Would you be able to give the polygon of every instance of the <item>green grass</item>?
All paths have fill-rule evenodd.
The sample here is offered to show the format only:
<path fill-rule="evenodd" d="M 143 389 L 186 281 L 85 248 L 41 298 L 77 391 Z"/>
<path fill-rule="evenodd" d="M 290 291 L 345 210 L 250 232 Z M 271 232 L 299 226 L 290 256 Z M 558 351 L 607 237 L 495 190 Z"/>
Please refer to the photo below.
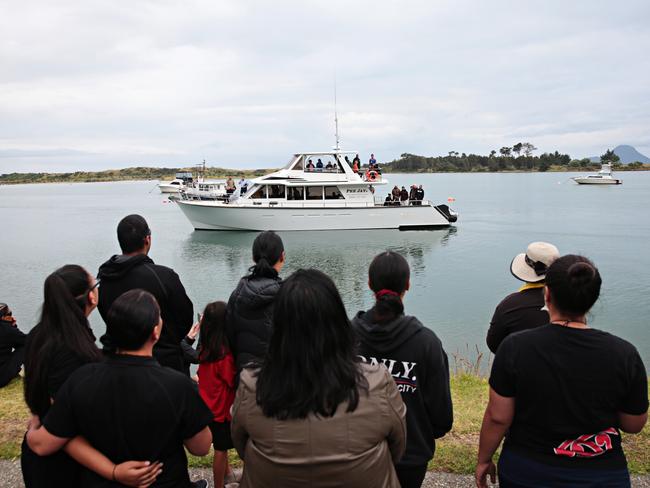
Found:
<path fill-rule="evenodd" d="M 459 373 L 452 376 L 451 383 L 452 396 L 454 407 L 454 424 L 451 432 L 436 442 L 436 452 L 434 458 L 429 464 L 429 469 L 462 474 L 473 474 L 477 455 L 479 434 L 483 415 L 488 398 L 488 379 L 469 373 Z M 23 401 L 22 390 L 22 380 L 17 379 L 4 388 L 0 388 L 0 459 L 14 459 L 20 455 L 20 447 L 30 413 Z M 631 474 L 650 474 L 650 426 L 646 426 L 640 434 L 634 435 L 623 434 L 623 443 Z M 211 467 L 212 456 L 200 457 L 188 455 L 190 467 Z M 240 466 L 241 462 L 233 449 L 229 454 L 231 465 Z"/>

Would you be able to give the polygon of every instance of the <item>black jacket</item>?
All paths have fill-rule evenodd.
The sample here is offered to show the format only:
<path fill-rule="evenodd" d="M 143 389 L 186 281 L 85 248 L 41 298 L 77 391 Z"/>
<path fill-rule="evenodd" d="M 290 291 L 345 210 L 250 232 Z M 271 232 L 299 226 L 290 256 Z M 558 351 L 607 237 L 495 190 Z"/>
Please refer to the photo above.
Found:
<path fill-rule="evenodd" d="M 449 382 L 448 359 L 440 341 L 434 332 L 424 327 L 415 317 L 400 315 L 391 322 L 381 325 L 372 322 L 373 310 L 367 312 L 359 312 L 352 323 L 359 340 L 359 353 L 364 361 L 371 363 L 383 363 L 394 378 L 406 406 L 407 444 L 405 453 L 398 464 L 404 466 L 420 466 L 428 463 L 435 451 L 435 438 L 440 438 L 450 431 L 453 423 L 453 413 Z"/>
<path fill-rule="evenodd" d="M 498 348 L 502 341 L 510 334 L 544 325 L 549 322 L 549 313 L 542 309 L 545 305 L 542 287 L 523 290 L 509 295 L 501 301 L 496 308 L 490 324 L 486 339 L 486 343 L 491 351 L 496 354 Z"/>
<path fill-rule="evenodd" d="M 281 285 L 281 278 L 243 277 L 230 297 L 227 307 L 227 333 L 230 347 L 235 359 L 238 373 L 248 363 L 262 360 L 266 353 L 271 332 L 273 309 L 273 303 Z"/>
<path fill-rule="evenodd" d="M 180 343 L 193 324 L 193 306 L 177 274 L 170 268 L 155 264 L 147 255 L 140 254 L 132 256 L 115 255 L 99 267 L 100 288 L 98 309 L 105 322 L 108 311 L 114 300 L 127 291 L 134 289 L 142 289 L 154 295 L 159 303 L 163 324 L 161 336 L 154 349 L 154 355 L 160 364 L 187 373 L 187 368 L 184 363 Z M 100 340 L 109 351 L 113 348 L 110 339 L 106 333 Z"/>

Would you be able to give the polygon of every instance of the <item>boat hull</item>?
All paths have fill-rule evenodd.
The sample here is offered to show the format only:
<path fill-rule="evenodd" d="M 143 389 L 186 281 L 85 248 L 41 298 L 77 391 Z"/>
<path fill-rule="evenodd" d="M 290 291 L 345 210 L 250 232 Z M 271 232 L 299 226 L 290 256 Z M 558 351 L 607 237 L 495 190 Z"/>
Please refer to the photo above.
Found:
<path fill-rule="evenodd" d="M 162 194 L 170 194 L 179 193 L 180 189 L 178 185 L 159 184 L 158 186 Z"/>
<path fill-rule="evenodd" d="M 622 180 L 613 178 L 609 179 L 602 178 L 604 179 L 588 178 L 572 178 L 577 184 L 581 184 L 586 185 L 586 184 L 593 185 L 613 185 L 622 184 Z"/>
<path fill-rule="evenodd" d="M 216 202 L 209 202 L 177 200 L 176 202 L 196 230 L 218 230 L 253 231 L 273 230 L 281 231 L 316 230 L 383 229 L 425 229 L 450 227 L 450 221 L 455 221 L 456 215 L 449 215 L 448 207 L 427 205 L 413 206 L 380 206 L 358 207 L 347 206 L 331 207 L 309 207 L 267 206 L 263 207 L 241 206 Z"/>

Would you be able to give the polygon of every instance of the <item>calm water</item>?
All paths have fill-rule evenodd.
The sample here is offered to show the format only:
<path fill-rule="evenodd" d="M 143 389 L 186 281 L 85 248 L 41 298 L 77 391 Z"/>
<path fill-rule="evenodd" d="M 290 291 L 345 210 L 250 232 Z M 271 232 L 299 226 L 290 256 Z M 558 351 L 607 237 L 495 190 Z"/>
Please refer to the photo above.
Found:
<path fill-rule="evenodd" d="M 457 174 L 389 175 L 392 185 L 424 184 L 427 197 L 441 203 L 451 196 L 457 200 L 452 206 L 461 214 L 456 227 L 442 231 L 334 231 L 281 233 L 288 254 L 284 277 L 299 267 L 317 267 L 332 276 L 341 291 L 350 315 L 370 306 L 373 297 L 367 288 L 367 267 L 374 254 L 389 248 L 405 254 L 412 268 L 411 290 L 405 298 L 406 312 L 417 316 L 440 337 L 448 352 L 472 356 L 477 345 L 485 352 L 484 339 L 494 307 L 507 294 L 517 289 L 520 283 L 509 274 L 509 261 L 532 241 L 545 240 L 556 244 L 562 253 L 582 253 L 592 258 L 602 273 L 604 284 L 601 297 L 591 313 L 591 325 L 612 332 L 633 342 L 650 366 L 650 254 L 647 249 L 650 238 L 650 173 L 619 173 L 624 180 L 623 186 L 600 187 L 575 185 L 566 174 Z M 140 213 L 148 220 L 153 232 L 152 259 L 177 270 L 198 312 L 209 300 L 225 300 L 249 265 L 254 233 L 224 233 L 193 230 L 178 208 L 159 194 L 153 182 L 124 182 L 120 183 L 0 186 L 0 220 L 3 230 L 0 266 L 0 300 L 10 304 L 21 328 L 26 331 L 37 322 L 44 278 L 59 265 L 78 262 L 93 273 L 106 258 L 119 251 L 115 233 L 117 222 L 127 213 Z M 96 311 L 90 321 L 98 334 L 105 328 Z"/>

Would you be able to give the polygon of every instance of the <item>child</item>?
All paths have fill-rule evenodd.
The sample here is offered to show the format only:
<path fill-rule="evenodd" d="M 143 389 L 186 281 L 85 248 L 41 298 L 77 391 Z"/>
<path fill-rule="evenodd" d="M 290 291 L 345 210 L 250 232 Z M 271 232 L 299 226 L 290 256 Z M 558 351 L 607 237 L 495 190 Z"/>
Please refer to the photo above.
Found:
<path fill-rule="evenodd" d="M 235 382 L 236 370 L 234 360 L 229 348 L 225 330 L 226 302 L 210 302 L 206 307 L 200 322 L 199 347 L 198 351 L 199 363 L 198 371 L 199 393 L 206 404 L 212 411 L 214 418 L 209 428 L 212 432 L 214 449 L 213 470 L 215 488 L 223 488 L 225 477 L 229 481 L 235 481 L 233 473 L 228 463 L 227 450 L 233 448 L 230 432 L 230 422 L 232 418 L 230 412 L 235 396 Z"/>

